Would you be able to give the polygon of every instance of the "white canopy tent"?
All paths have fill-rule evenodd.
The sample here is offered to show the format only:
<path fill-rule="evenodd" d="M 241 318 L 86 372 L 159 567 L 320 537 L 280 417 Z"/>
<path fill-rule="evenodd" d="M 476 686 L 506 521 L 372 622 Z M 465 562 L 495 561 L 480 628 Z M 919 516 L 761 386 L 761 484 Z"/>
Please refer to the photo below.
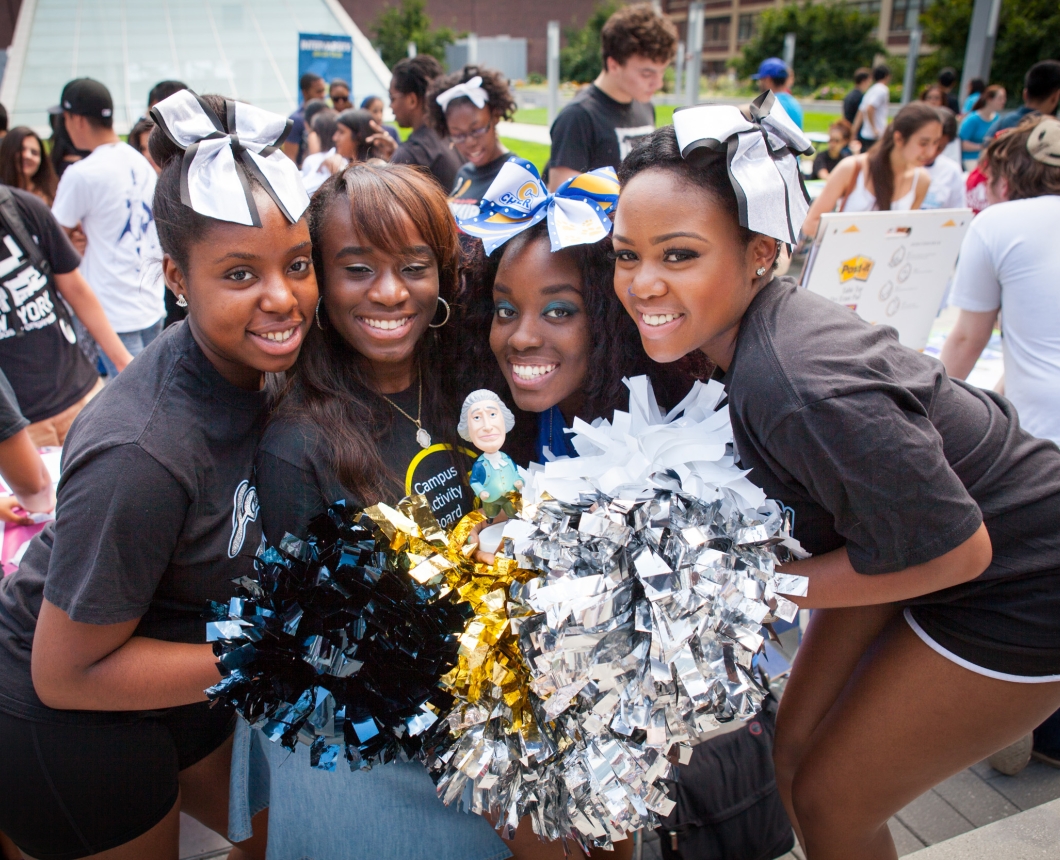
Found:
<path fill-rule="evenodd" d="M 109 87 L 115 106 L 115 130 L 124 134 L 147 109 L 147 94 L 154 84 L 165 79 L 180 79 L 198 93 L 221 93 L 279 113 L 290 114 L 298 101 L 298 33 L 347 34 L 353 38 L 353 103 L 370 94 L 386 95 L 391 73 L 337 0 L 70 0 L 23 0 L 0 91 L 0 102 L 8 108 L 11 127 L 28 124 L 45 137 L 50 133 L 46 109 L 58 103 L 63 85 L 72 78 L 89 76 Z"/>

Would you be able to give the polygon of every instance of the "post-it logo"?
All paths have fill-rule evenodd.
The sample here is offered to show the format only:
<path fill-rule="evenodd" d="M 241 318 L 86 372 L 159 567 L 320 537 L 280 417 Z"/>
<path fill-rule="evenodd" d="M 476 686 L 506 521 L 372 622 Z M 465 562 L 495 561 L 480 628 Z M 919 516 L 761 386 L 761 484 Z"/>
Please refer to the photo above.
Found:
<path fill-rule="evenodd" d="M 870 258 L 863 256 L 857 256 L 842 262 L 839 270 L 840 280 L 840 284 L 845 283 L 853 279 L 867 282 L 875 262 Z"/>

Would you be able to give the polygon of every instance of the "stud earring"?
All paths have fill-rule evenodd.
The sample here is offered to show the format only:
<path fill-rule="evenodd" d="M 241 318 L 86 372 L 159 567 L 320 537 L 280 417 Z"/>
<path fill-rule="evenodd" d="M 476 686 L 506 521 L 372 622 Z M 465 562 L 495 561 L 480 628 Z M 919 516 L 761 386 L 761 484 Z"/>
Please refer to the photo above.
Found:
<path fill-rule="evenodd" d="M 176 297 L 176 306 L 183 308 L 188 308 L 188 303 L 185 296 L 181 294 Z"/>
<path fill-rule="evenodd" d="M 766 270 L 766 266 L 761 266 L 756 270 L 756 274 L 757 276 L 761 276 L 765 274 Z"/>

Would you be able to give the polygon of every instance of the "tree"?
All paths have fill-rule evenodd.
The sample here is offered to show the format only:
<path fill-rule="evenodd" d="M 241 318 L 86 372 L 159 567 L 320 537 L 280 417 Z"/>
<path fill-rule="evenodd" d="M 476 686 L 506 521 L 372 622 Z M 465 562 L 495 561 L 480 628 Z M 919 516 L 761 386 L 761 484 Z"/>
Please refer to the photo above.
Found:
<path fill-rule="evenodd" d="M 379 49 L 383 61 L 390 67 L 407 56 L 408 42 L 416 43 L 418 54 L 429 54 L 444 62 L 446 46 L 455 43 L 457 36 L 453 30 L 446 27 L 432 28 L 432 22 L 425 10 L 425 0 L 402 0 L 401 6 L 397 8 L 388 5 L 381 11 L 371 28 L 374 38 L 374 45 Z"/>
<path fill-rule="evenodd" d="M 1002 0 L 996 44 L 991 69 L 990 82 L 1005 86 L 1012 106 L 1020 102 L 1025 72 L 1032 64 L 1045 59 L 1060 59 L 1060 5 L 1054 0 Z M 924 57 L 918 70 L 918 79 L 932 81 L 943 66 L 951 66 L 961 72 L 970 28 L 973 0 L 936 0 L 923 14 L 922 21 L 925 41 L 938 49 L 932 54 Z"/>
<path fill-rule="evenodd" d="M 764 10 L 758 20 L 757 34 L 743 46 L 743 56 L 737 63 L 738 74 L 745 78 L 756 72 L 760 62 L 768 57 L 783 55 L 785 33 L 796 33 L 795 53 L 793 62 L 797 84 L 813 89 L 833 81 L 850 80 L 858 67 L 870 65 L 875 55 L 886 52 L 874 34 L 877 26 L 876 18 L 841 3 L 812 3 L 807 0 L 802 5 L 792 4 Z"/>
<path fill-rule="evenodd" d="M 594 81 L 602 69 L 601 32 L 607 19 L 623 5 L 617 0 L 604 0 L 597 5 L 584 26 L 579 28 L 573 26 L 566 29 L 567 46 L 561 49 L 560 68 L 561 79 L 569 81 L 586 82 Z"/>

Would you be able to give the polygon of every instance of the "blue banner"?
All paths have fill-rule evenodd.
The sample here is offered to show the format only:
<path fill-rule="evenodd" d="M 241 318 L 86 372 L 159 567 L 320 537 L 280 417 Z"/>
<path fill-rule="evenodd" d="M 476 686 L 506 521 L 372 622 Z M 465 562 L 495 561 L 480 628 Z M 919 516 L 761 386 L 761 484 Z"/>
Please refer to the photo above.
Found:
<path fill-rule="evenodd" d="M 352 87 L 352 55 L 353 49 L 352 38 L 347 35 L 316 34 L 298 33 L 298 77 L 310 72 L 320 75 L 327 84 L 337 78 L 346 81 Z M 299 104 L 302 96 L 299 91 Z"/>

